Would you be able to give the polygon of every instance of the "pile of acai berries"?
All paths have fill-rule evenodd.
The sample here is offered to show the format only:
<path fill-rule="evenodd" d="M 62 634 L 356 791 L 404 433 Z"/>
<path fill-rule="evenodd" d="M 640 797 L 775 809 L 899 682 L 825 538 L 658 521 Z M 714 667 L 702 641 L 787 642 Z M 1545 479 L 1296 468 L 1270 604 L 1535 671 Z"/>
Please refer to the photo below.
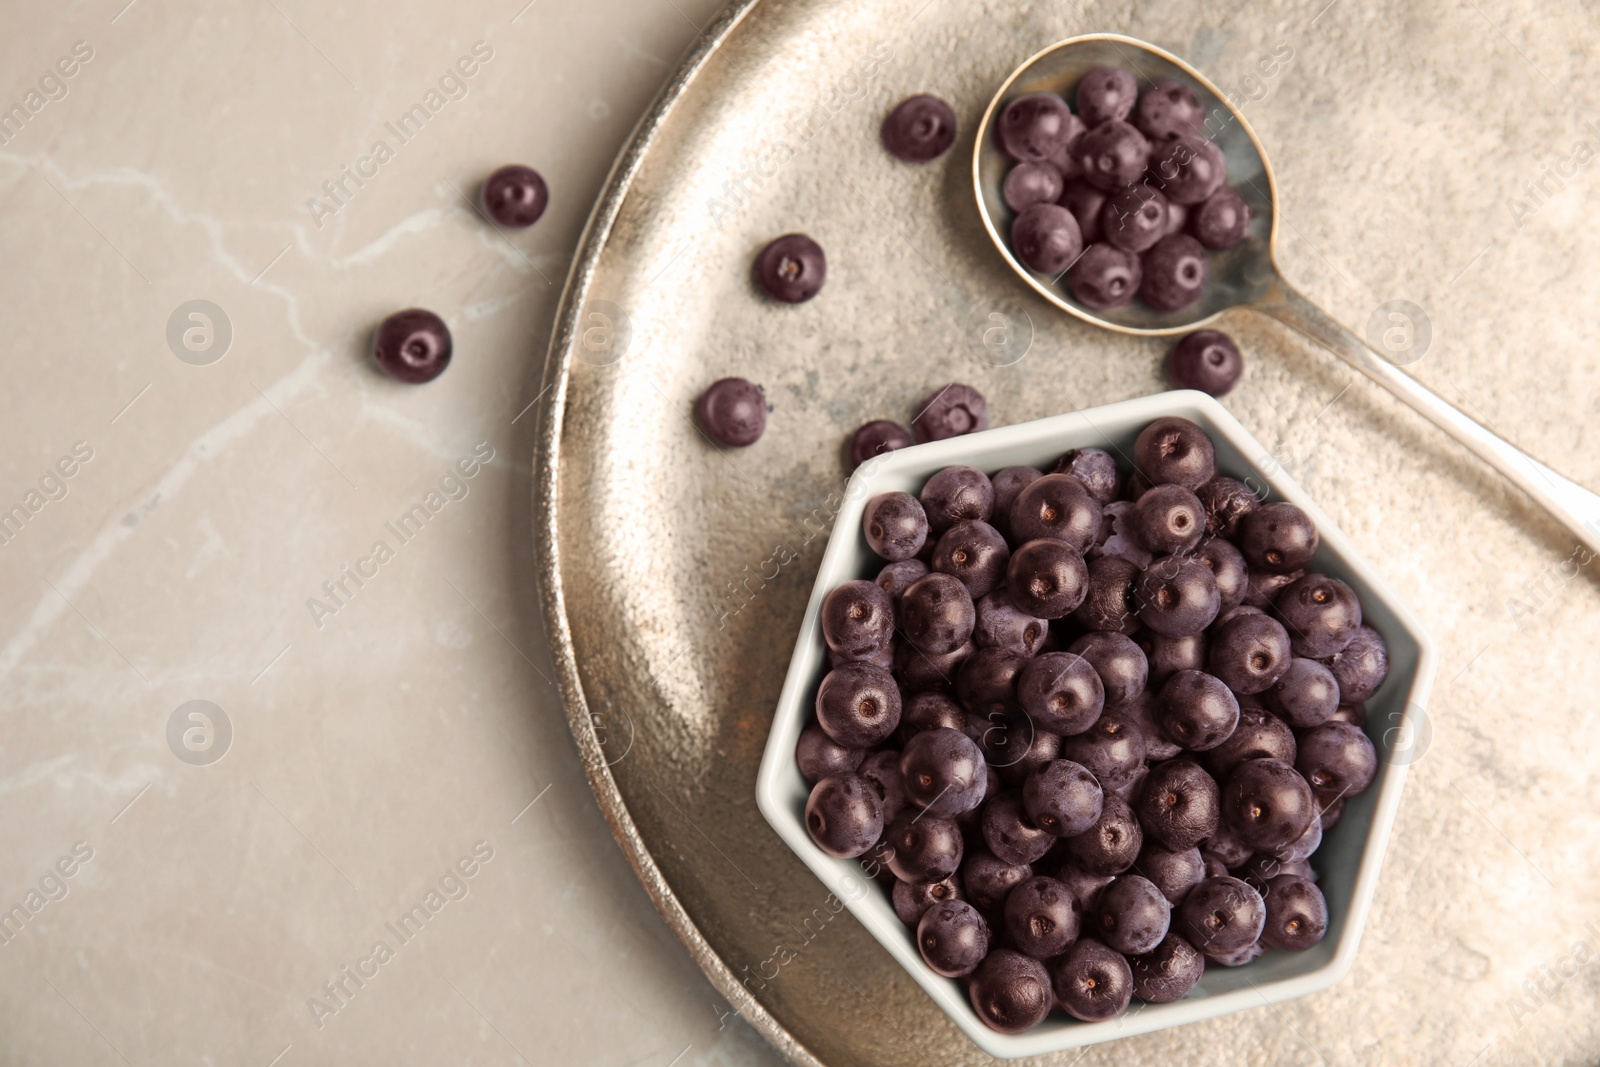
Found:
<path fill-rule="evenodd" d="M 1243 965 L 1268 949 L 1307 949 L 1325 936 L 1329 911 L 1308 858 L 1378 766 L 1362 705 L 1388 675 L 1388 651 L 1346 583 L 1306 569 L 1320 541 L 1312 520 L 1292 503 L 1264 503 L 1242 482 L 1216 473 L 1213 441 L 1190 420 L 1163 417 L 1138 436 L 1129 473 L 1100 448 L 1070 450 L 1053 469 L 948 467 L 928 479 L 919 497 L 896 491 L 871 498 L 863 514 L 866 541 L 887 562 L 875 579 L 846 582 L 824 598 L 820 622 L 831 660 L 795 754 L 811 790 L 804 819 L 812 840 L 829 855 L 860 860 L 892 889 L 893 905 L 932 971 L 966 981 L 974 1009 L 990 1028 L 1014 1034 L 1038 1024 L 1055 1008 L 1085 1022 L 1115 1017 L 1134 997 L 1161 1004 L 1185 996 L 1208 965 Z"/>
<path fill-rule="evenodd" d="M 1002 197 L 1015 214 L 1010 231 L 1012 250 L 1027 267 L 1058 280 L 1064 272 L 1068 289 L 1079 303 L 1098 311 L 1130 305 L 1136 294 L 1153 310 L 1172 313 L 1194 304 L 1202 296 L 1209 274 L 1208 250 L 1228 249 L 1240 241 L 1250 226 L 1251 212 L 1243 198 L 1228 184 L 1226 158 L 1209 136 L 1208 117 L 1192 89 L 1176 80 L 1155 81 L 1141 95 L 1133 74 L 1115 67 L 1098 67 L 1084 75 L 1075 87 L 1076 114 L 1061 95 L 1043 91 L 1011 100 L 997 117 L 996 134 L 1000 147 L 1015 163 L 1004 180 Z"/>

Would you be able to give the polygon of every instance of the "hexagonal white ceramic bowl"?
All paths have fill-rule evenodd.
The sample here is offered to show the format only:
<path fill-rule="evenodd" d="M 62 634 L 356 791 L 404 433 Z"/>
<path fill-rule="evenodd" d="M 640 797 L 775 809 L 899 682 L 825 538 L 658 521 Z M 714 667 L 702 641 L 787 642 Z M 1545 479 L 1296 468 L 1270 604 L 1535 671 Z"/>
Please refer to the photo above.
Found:
<path fill-rule="evenodd" d="M 1349 971 L 1367 915 L 1434 673 L 1435 653 L 1431 638 L 1374 569 L 1306 494 L 1271 460 L 1269 451 L 1214 399 L 1197 391 L 1175 391 L 900 450 L 861 467 L 851 479 L 823 560 L 785 681 L 758 777 L 757 800 L 766 819 L 804 862 L 979 1047 L 1001 1059 L 1033 1055 L 1130 1036 L 1301 996 L 1330 986 Z M 1348 803 L 1342 819 L 1312 858 L 1329 905 L 1330 927 L 1322 943 L 1301 953 L 1274 951 L 1241 968 L 1211 967 L 1188 997 L 1166 1005 L 1143 1005 L 1136 1000 L 1118 1020 L 1086 1025 L 1054 1012 L 1045 1023 L 1021 1035 L 1003 1035 L 986 1027 L 973 1011 L 962 982 L 941 977 L 923 964 L 910 931 L 898 921 L 888 897 L 853 861 L 831 858 L 812 844 L 802 820 L 809 789 L 793 757 L 797 738 L 812 717 L 815 692 L 827 668 L 818 615 L 825 593 L 846 580 L 873 577 L 883 562 L 869 550 L 860 525 L 865 502 L 880 492 L 902 490 L 917 494 L 926 478 L 947 465 L 967 464 L 989 472 L 1014 464 L 1050 469 L 1059 455 L 1074 447 L 1103 447 L 1118 455 L 1126 471 L 1136 436 L 1147 423 L 1167 414 L 1190 418 L 1215 440 L 1218 471 L 1266 488 L 1268 498 L 1293 502 L 1313 517 L 1322 543 L 1310 567 L 1348 582 L 1360 595 L 1365 619 L 1386 637 L 1391 660 L 1390 675 L 1368 706 L 1367 731 L 1381 755 L 1374 784 Z"/>

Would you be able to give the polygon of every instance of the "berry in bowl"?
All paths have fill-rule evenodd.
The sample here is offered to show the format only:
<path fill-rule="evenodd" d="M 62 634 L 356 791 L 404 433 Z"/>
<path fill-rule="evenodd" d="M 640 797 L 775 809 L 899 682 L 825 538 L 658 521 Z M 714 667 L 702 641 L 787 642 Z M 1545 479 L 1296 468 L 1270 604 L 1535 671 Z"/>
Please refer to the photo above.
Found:
<path fill-rule="evenodd" d="M 1330 521 L 1281 470 L 1263 473 L 1250 462 L 1270 453 L 1210 396 L 1184 390 L 870 456 L 851 479 L 802 627 L 758 777 L 758 804 L 771 825 L 977 1046 L 998 1058 L 1034 1055 L 1177 1025 L 1324 989 L 1349 970 L 1370 902 L 1434 669 L 1432 645 L 1418 623 Z"/>

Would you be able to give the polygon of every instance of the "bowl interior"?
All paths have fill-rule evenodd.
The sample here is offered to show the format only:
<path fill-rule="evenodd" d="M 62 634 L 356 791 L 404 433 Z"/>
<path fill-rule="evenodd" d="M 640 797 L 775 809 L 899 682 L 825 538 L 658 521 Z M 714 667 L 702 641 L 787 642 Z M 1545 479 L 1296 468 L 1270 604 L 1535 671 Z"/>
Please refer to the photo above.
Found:
<path fill-rule="evenodd" d="M 758 779 L 758 801 L 765 817 L 804 861 L 979 1046 L 999 1058 L 1030 1055 L 1137 1034 L 1309 993 L 1330 985 L 1349 967 L 1370 900 L 1432 674 L 1432 648 L 1420 625 L 1330 521 L 1272 461 L 1269 452 L 1211 397 L 1183 390 L 892 452 L 854 475 L 830 540 L 784 685 Z M 874 577 L 881 564 L 860 531 L 863 505 L 875 494 L 896 490 L 917 493 L 928 476 L 949 464 L 964 463 L 991 472 L 1012 464 L 1049 468 L 1061 453 L 1073 447 L 1106 447 L 1129 470 L 1134 439 L 1147 423 L 1163 415 L 1182 415 L 1200 424 L 1215 440 L 1218 471 L 1246 481 L 1269 499 L 1289 500 L 1307 510 L 1323 535 L 1312 568 L 1349 582 L 1362 599 L 1365 617 L 1388 641 L 1391 674 L 1368 705 L 1366 730 L 1381 754 L 1378 775 L 1369 789 L 1348 801 L 1342 819 L 1327 835 L 1312 861 L 1330 908 L 1329 932 L 1319 945 L 1300 953 L 1274 951 L 1242 968 L 1212 967 L 1188 997 L 1168 1005 L 1134 1005 L 1117 1020 L 1101 1024 L 1078 1023 L 1057 1015 L 1022 1035 L 999 1035 L 977 1020 L 961 983 L 937 975 L 923 965 L 911 935 L 894 914 L 888 895 L 865 875 L 858 862 L 829 858 L 810 841 L 802 821 L 809 787 L 796 766 L 793 749 L 801 729 L 810 721 L 815 693 L 828 664 L 817 618 L 823 596 L 842 581 Z"/>
<path fill-rule="evenodd" d="M 980 215 L 1002 256 L 1031 287 L 1060 308 L 1095 323 L 1130 332 L 1162 334 L 1192 329 L 1228 307 L 1255 301 L 1268 290 L 1276 273 L 1272 261 L 1275 188 L 1263 151 L 1251 128 L 1209 81 L 1173 55 L 1132 38 L 1102 34 L 1070 38 L 1033 56 L 1002 86 L 985 113 L 975 144 L 974 177 Z M 1012 99 L 1034 92 L 1053 92 L 1072 102 L 1077 83 L 1085 73 L 1098 66 L 1117 66 L 1135 73 L 1141 92 L 1157 80 L 1175 80 L 1194 90 L 1207 115 L 1206 129 L 1227 160 L 1228 179 L 1248 204 L 1254 216 L 1246 237 L 1231 249 L 1210 252 L 1210 281 L 1197 304 L 1177 312 L 1157 312 L 1137 300 L 1127 307 L 1103 311 L 1078 304 L 1063 279 L 1035 272 L 1020 262 L 1011 251 L 1009 232 L 1014 214 L 1001 196 L 1004 179 L 1012 164 L 1000 148 L 993 128 L 1000 112 Z"/>

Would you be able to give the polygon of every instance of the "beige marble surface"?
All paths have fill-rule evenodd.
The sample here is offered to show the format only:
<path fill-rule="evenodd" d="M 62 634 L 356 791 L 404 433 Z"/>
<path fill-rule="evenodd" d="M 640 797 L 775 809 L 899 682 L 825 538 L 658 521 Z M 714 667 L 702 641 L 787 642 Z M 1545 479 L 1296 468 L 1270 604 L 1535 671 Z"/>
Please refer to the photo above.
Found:
<path fill-rule="evenodd" d="M 773 1064 L 777 1059 L 710 989 L 636 884 L 592 801 L 552 687 L 531 589 L 530 418 L 514 419 L 534 397 L 561 282 L 590 206 L 620 145 L 717 0 L 569 0 L 319 4 L 290 0 L 219 4 L 109 1 L 12 7 L 0 38 L 0 106 L 39 107 L 0 134 L 0 304 L 5 322 L 0 509 L 22 504 L 27 522 L 0 529 L 0 909 L 23 909 L 0 933 L 0 1064 L 595 1064 Z M 455 362 L 437 383 L 413 389 L 380 378 L 363 358 L 367 332 L 386 312 L 415 303 L 438 310 L 455 333 Z M 502 239 L 459 195 L 508 160 L 531 163 L 549 178 L 553 205 L 538 227 Z M 176 359 L 165 338 L 173 310 L 197 298 L 224 309 L 233 337 L 222 359 L 200 367 Z M 182 763 L 167 744 L 168 718 L 191 699 L 220 706 L 234 731 L 225 756 L 207 766 Z M 494 455 L 404 546 L 385 529 L 478 448 Z M 396 151 L 334 214 L 305 203 L 384 138 Z M 306 607 L 382 539 L 396 552 L 331 615 Z M 404 146 L 385 128 L 418 102 L 438 108 Z M 404 942 L 389 929 L 416 903 L 438 907 Z M 438 88 L 478 41 L 492 56 Z"/>

